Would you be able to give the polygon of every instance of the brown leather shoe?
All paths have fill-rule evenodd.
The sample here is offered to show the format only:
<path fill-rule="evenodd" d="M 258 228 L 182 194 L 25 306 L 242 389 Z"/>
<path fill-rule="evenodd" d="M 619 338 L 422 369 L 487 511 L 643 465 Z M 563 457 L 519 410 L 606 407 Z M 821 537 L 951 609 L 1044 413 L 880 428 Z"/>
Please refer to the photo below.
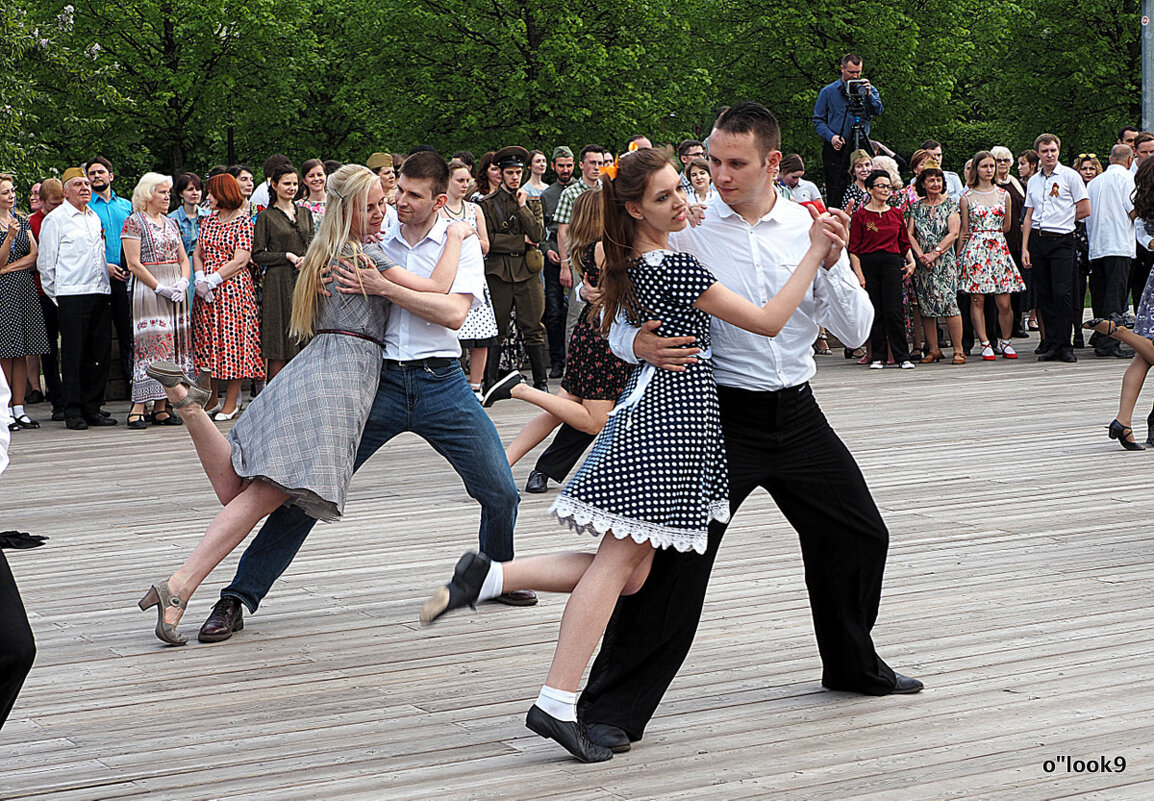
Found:
<path fill-rule="evenodd" d="M 538 604 L 538 599 L 535 593 L 530 590 L 518 590 L 501 595 L 495 598 L 495 601 L 506 605 L 515 606 L 530 606 Z"/>
<path fill-rule="evenodd" d="M 200 629 L 198 636 L 198 640 L 203 643 L 219 642 L 229 639 L 235 632 L 244 629 L 242 605 L 238 599 L 230 596 L 223 596 L 215 605 L 207 620 Z"/>

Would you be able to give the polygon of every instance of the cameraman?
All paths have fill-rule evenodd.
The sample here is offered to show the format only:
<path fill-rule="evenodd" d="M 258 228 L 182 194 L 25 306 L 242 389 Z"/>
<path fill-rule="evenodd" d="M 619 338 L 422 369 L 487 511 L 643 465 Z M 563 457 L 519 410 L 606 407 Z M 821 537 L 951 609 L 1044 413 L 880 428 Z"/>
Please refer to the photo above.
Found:
<path fill-rule="evenodd" d="M 840 62 L 841 78 L 824 87 L 819 94 L 813 114 L 814 127 L 823 140 L 823 163 L 828 205 L 840 208 L 849 177 L 848 156 L 855 147 L 859 146 L 873 156 L 874 152 L 868 136 L 871 118 L 881 115 L 883 108 L 878 91 L 866 80 L 862 79 L 862 58 L 853 53 L 843 56 Z M 860 116 L 864 131 L 860 145 L 855 145 L 850 139 L 855 117 Z"/>

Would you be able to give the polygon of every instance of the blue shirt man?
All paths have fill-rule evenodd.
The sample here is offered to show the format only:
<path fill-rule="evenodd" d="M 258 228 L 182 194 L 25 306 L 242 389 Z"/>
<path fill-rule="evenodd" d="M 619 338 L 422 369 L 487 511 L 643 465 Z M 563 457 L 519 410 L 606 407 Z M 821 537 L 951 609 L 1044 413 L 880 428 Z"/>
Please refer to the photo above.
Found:
<path fill-rule="evenodd" d="M 830 205 L 840 207 L 845 189 L 848 183 L 849 155 L 853 148 L 850 135 L 856 116 L 850 112 L 847 82 L 851 80 L 862 80 L 862 58 L 853 53 L 843 56 L 840 63 L 841 78 L 820 90 L 813 114 L 813 123 L 816 131 L 823 140 L 823 163 L 826 185 L 826 196 Z M 882 115 L 883 106 L 877 89 L 866 80 L 864 85 L 868 91 L 863 98 L 864 111 L 860 116 L 866 135 L 866 142 L 861 145 L 872 154 L 873 150 L 868 140 L 871 118 Z"/>

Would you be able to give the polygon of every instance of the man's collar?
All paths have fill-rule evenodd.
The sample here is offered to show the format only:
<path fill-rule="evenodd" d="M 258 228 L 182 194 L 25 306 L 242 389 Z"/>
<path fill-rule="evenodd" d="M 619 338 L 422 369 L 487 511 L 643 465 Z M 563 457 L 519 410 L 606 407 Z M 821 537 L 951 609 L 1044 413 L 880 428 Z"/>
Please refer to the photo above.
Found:
<path fill-rule="evenodd" d="M 707 207 L 715 210 L 722 219 L 733 217 L 737 217 L 743 221 L 745 220 L 740 214 L 721 199 L 720 193 L 715 192 L 706 205 Z M 783 197 L 775 189 L 771 190 L 775 193 L 776 199 L 770 210 L 759 218 L 758 222 L 770 221 L 777 217 L 783 201 Z"/>
<path fill-rule="evenodd" d="M 66 200 L 62 205 L 68 207 L 70 215 L 87 214 L 90 210 L 88 203 L 79 208 L 70 201 Z"/>
<path fill-rule="evenodd" d="M 402 224 L 397 222 L 389 232 L 388 236 L 402 241 L 405 245 L 411 249 L 416 247 L 424 241 L 429 240 L 441 245 L 445 240 L 449 221 L 437 213 L 436 219 L 431 229 L 427 232 L 423 238 L 413 245 L 409 245 L 408 241 L 404 236 L 402 232 Z"/>

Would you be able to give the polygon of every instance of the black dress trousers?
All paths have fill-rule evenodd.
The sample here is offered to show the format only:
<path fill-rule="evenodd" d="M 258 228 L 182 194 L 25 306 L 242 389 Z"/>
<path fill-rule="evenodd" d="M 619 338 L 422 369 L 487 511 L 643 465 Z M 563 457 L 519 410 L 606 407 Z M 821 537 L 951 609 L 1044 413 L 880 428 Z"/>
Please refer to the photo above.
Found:
<path fill-rule="evenodd" d="M 888 544 L 888 532 L 853 457 L 825 419 L 807 384 L 773 393 L 718 387 L 722 425 L 727 448 L 731 509 L 735 512 L 757 486 L 766 489 L 799 535 L 815 633 L 823 667 L 822 684 L 831 689 L 883 696 L 893 691 L 896 675 L 876 653 L 870 633 L 877 617 Z M 658 549 L 647 581 L 639 592 L 619 600 L 578 706 L 583 721 L 619 726 L 632 738 L 638 740 L 691 647 L 698 625 L 712 567 L 726 527 L 713 523 L 705 555 Z"/>
<path fill-rule="evenodd" d="M 0 550 L 0 729 L 4 725 L 34 661 L 36 651 L 33 635 L 13 576 L 2 550 Z"/>

